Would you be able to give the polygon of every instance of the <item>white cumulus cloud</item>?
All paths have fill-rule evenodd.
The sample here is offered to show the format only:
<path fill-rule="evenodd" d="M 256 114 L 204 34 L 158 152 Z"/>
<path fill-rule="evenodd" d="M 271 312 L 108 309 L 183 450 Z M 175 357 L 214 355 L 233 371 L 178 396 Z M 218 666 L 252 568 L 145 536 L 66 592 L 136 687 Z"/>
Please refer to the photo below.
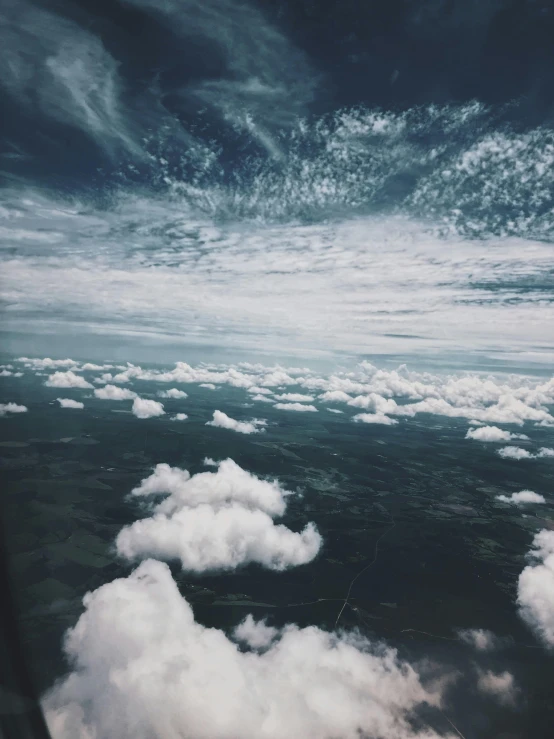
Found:
<path fill-rule="evenodd" d="M 223 631 L 196 623 L 192 609 L 179 592 L 167 565 L 148 559 L 129 576 L 107 584 L 84 596 L 85 611 L 67 635 L 64 649 L 75 670 L 56 684 L 42 700 L 51 734 L 59 739 L 94 737 L 98 739 L 147 739 L 151 737 L 185 736 L 212 739 L 227 737 L 282 739 L 305 737 L 353 739 L 361 735 L 392 739 L 438 739 L 439 735 L 429 727 L 416 728 L 410 720 L 420 705 L 441 706 L 440 687 L 426 687 L 422 676 L 409 664 L 400 659 L 395 650 L 355 635 L 337 635 L 314 627 L 300 628 L 292 624 L 275 632 L 270 645 L 261 653 L 241 650 Z M 238 630 L 246 643 L 264 632 L 252 621 Z"/>
<path fill-rule="evenodd" d="M 133 400 L 132 412 L 138 419 L 146 419 L 163 415 L 166 414 L 162 403 L 152 400 L 136 397 Z"/>
<path fill-rule="evenodd" d="M 238 421 L 230 417 L 222 411 L 215 410 L 211 421 L 207 422 L 206 425 L 222 428 L 235 431 L 239 433 L 248 434 L 257 433 L 265 430 L 259 427 L 264 426 L 268 423 L 262 419 L 253 419 L 248 422 L 244 422 Z"/>
<path fill-rule="evenodd" d="M 67 398 L 56 398 L 62 408 L 80 409 L 84 409 L 84 403 Z"/>
<path fill-rule="evenodd" d="M 103 387 L 94 389 L 94 394 L 97 399 L 117 401 L 130 400 L 137 398 L 137 393 L 125 388 L 110 384 L 108 384 Z"/>
<path fill-rule="evenodd" d="M 71 370 L 66 371 L 57 371 L 48 377 L 44 384 L 49 387 L 61 388 L 66 389 L 70 388 L 89 389 L 93 387 L 90 383 L 85 380 L 82 376 L 76 374 Z"/>
<path fill-rule="evenodd" d="M 543 530 L 535 535 L 529 556 L 533 561 L 520 574 L 518 582 L 518 602 L 521 616 L 531 627 L 548 647 L 554 648 L 554 531 Z"/>
<path fill-rule="evenodd" d="M 314 397 L 311 395 L 296 393 L 287 393 L 275 396 L 281 401 L 294 402 L 302 403 L 314 401 Z"/>
<path fill-rule="evenodd" d="M 512 446 L 510 447 L 504 447 L 498 450 L 497 454 L 498 453 L 502 458 L 515 460 L 528 459 L 532 458 L 533 456 L 531 453 L 520 447 Z"/>
<path fill-rule="evenodd" d="M 468 430 L 465 438 L 486 442 L 501 442 L 519 439 L 520 440 L 528 440 L 529 437 L 523 434 L 514 434 L 494 426 L 482 426 L 478 428 L 471 428 Z"/>
<path fill-rule="evenodd" d="M 511 496 L 501 495 L 495 496 L 497 500 L 508 503 L 512 503 L 518 505 L 533 503 L 541 504 L 546 502 L 544 496 L 536 493 L 530 490 L 522 490 L 522 491 L 513 493 Z"/>
<path fill-rule="evenodd" d="M 353 418 L 354 422 L 355 421 L 372 424 L 393 425 L 397 424 L 399 422 L 397 420 L 378 412 L 379 413 L 366 413 L 356 414 Z"/>
<path fill-rule="evenodd" d="M 0 417 L 7 416 L 5 415 L 9 414 L 28 412 L 28 407 L 21 405 L 11 402 L 5 404 L 0 402 Z"/>
<path fill-rule="evenodd" d="M 274 407 L 278 409 L 300 412 L 317 412 L 317 408 L 312 405 L 306 405 L 302 403 L 298 402 L 291 402 L 289 403 L 276 403 Z"/>
<path fill-rule="evenodd" d="M 219 569 L 233 569 L 243 564 L 255 562 L 276 570 L 308 563 L 318 554 L 322 538 L 311 522 L 298 534 L 281 525 L 275 525 L 273 518 L 284 514 L 286 491 L 275 481 L 261 480 L 241 468 L 230 459 L 219 463 L 217 472 L 203 472 L 191 477 L 187 471 L 164 464 L 157 465 L 153 474 L 132 491 L 135 496 L 159 495 L 164 493 L 168 496 L 155 506 L 153 516 L 136 522 L 122 530 L 116 540 L 117 551 L 128 560 L 152 556 L 162 559 L 176 559 L 181 561 L 183 569 L 199 572 Z"/>
<path fill-rule="evenodd" d="M 161 391 L 158 393 L 159 397 L 173 399 L 183 399 L 188 397 L 188 394 L 185 392 L 176 388 L 172 388 L 166 391 Z"/>
<path fill-rule="evenodd" d="M 170 418 L 170 421 L 184 421 L 188 419 L 188 415 L 184 413 L 178 413 L 176 414 Z"/>

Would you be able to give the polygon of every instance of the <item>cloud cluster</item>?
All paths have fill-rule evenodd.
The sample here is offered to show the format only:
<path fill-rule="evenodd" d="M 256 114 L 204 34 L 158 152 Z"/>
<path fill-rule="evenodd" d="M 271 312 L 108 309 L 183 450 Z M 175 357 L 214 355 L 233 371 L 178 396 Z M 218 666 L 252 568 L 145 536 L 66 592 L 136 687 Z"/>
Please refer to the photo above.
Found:
<path fill-rule="evenodd" d="M 161 391 L 158 393 L 159 397 L 170 399 L 183 399 L 188 397 L 187 393 L 183 391 L 176 388 L 172 388 L 166 391 Z"/>
<path fill-rule="evenodd" d="M 228 459 L 218 464 L 217 472 L 202 472 L 191 477 L 187 471 L 161 464 L 132 493 L 138 497 L 165 494 L 165 499 L 157 504 L 151 517 L 137 521 L 120 532 L 116 541 L 118 553 L 131 560 L 150 556 L 165 560 L 177 559 L 181 562 L 183 569 L 199 572 L 208 570 L 233 569 L 241 565 L 254 562 L 275 570 L 281 570 L 309 562 L 316 556 L 321 545 L 321 537 L 314 525 L 310 523 L 298 534 L 281 525 L 275 525 L 273 518 L 282 515 L 286 508 L 285 498 L 287 494 L 278 483 L 259 479 Z"/>
<path fill-rule="evenodd" d="M 71 369 L 67 371 L 57 371 L 48 377 L 44 384 L 49 387 L 64 389 L 74 388 L 83 389 L 91 389 L 93 386 L 80 375 L 75 374 Z"/>
<path fill-rule="evenodd" d="M 314 401 L 314 396 L 305 394 L 297 393 L 283 393 L 285 394 L 276 395 L 276 398 L 280 401 L 284 401 L 294 403 L 306 403 Z"/>
<path fill-rule="evenodd" d="M 28 407 L 11 402 L 5 404 L 0 402 L 0 417 L 4 417 L 8 414 L 22 413 L 28 411 Z"/>
<path fill-rule="evenodd" d="M 51 369 L 63 367 L 68 367 L 75 368 L 79 363 L 69 358 L 64 359 L 40 358 L 19 357 L 16 361 L 23 363 L 24 366 L 34 370 L 41 371 L 45 369 Z"/>
<path fill-rule="evenodd" d="M 234 736 L 243 739 L 306 737 L 353 739 L 361 735 L 392 739 L 438 739 L 439 735 L 429 727 L 416 729 L 410 720 L 421 705 L 441 706 L 441 686 L 426 687 L 420 674 L 408 663 L 401 661 L 394 650 L 353 635 L 338 636 L 315 627 L 300 628 L 291 624 L 280 631 L 248 619 L 236 629 L 235 638 L 251 649 L 240 650 L 235 642 L 221 630 L 205 627 L 195 621 L 192 609 L 180 594 L 167 565 L 147 559 L 129 577 L 116 580 L 84 596 L 85 611 L 65 639 L 65 651 L 75 670 L 52 688 L 42 701 L 52 735 L 61 739 L 92 736 L 96 739 L 146 739 L 150 737 L 187 736 L 211 739 Z"/>
<path fill-rule="evenodd" d="M 521 616 L 531 627 L 548 647 L 554 648 L 554 531 L 543 530 L 534 536 L 532 548 L 529 554 L 532 563 L 525 567 L 519 577 L 518 584 L 518 603 Z"/>
<path fill-rule="evenodd" d="M 544 496 L 536 493 L 530 490 L 522 490 L 522 491 L 513 493 L 511 496 L 501 495 L 495 496 L 497 500 L 518 505 L 533 503 L 538 504 L 542 504 L 546 502 Z"/>
<path fill-rule="evenodd" d="M 302 403 L 298 402 L 287 402 L 283 403 L 277 403 L 273 406 L 277 409 L 299 412 L 317 412 L 317 408 L 315 406 Z"/>
<path fill-rule="evenodd" d="M 523 434 L 515 434 L 501 429 L 495 426 L 482 426 L 478 428 L 471 428 L 468 430 L 465 438 L 486 442 L 500 442 L 514 440 L 527 440 L 530 438 Z"/>
<path fill-rule="evenodd" d="M 115 401 L 132 400 L 137 398 L 137 393 L 125 388 L 110 384 L 106 384 L 104 387 L 94 389 L 94 394 L 97 399 Z"/>
<path fill-rule="evenodd" d="M 379 412 L 377 413 L 366 413 L 356 414 L 353 418 L 354 421 L 361 422 L 368 424 L 394 425 L 398 423 L 398 421 L 383 413 Z"/>
<path fill-rule="evenodd" d="M 72 399 L 66 398 L 57 398 L 56 400 L 60 403 L 61 408 L 82 409 L 84 408 L 84 403 Z"/>
<path fill-rule="evenodd" d="M 497 451 L 498 455 L 505 459 L 519 460 L 526 459 L 534 459 L 554 457 L 554 449 L 543 447 L 539 449 L 537 453 L 532 453 L 527 450 L 520 447 L 512 446 L 504 447 Z"/>
<path fill-rule="evenodd" d="M 244 422 L 238 421 L 230 417 L 222 411 L 215 410 L 211 421 L 207 422 L 206 425 L 222 428 L 235 431 L 239 433 L 246 434 L 258 433 L 264 430 L 263 426 L 267 425 L 266 421 L 262 419 L 253 419 L 248 422 Z"/>
<path fill-rule="evenodd" d="M 136 397 L 133 400 L 132 412 L 138 419 L 146 419 L 160 416 L 166 414 L 162 403 L 152 400 Z"/>

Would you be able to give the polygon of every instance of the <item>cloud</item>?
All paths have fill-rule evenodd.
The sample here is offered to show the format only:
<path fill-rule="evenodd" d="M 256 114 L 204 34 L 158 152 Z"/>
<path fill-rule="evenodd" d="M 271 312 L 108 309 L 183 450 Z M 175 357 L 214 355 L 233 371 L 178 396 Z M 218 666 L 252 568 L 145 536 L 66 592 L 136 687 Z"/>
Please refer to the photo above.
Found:
<path fill-rule="evenodd" d="M 212 383 L 202 383 L 198 386 L 205 388 L 206 389 L 215 390 L 218 388 Z"/>
<path fill-rule="evenodd" d="M 301 628 L 291 624 L 275 632 L 271 644 L 261 653 L 239 650 L 233 640 L 218 628 L 207 628 L 196 622 L 192 609 L 179 592 L 167 565 L 148 559 L 130 575 L 107 584 L 84 596 L 85 610 L 74 628 L 68 631 L 63 648 L 74 670 L 52 688 L 42 701 L 51 734 L 60 739 L 91 737 L 98 739 L 142 739 L 174 735 L 215 739 L 232 736 L 244 739 L 306 737 L 325 739 L 368 736 L 390 739 L 440 739 L 431 727 L 416 728 L 410 720 L 422 705 L 441 706 L 441 688 L 424 686 L 424 678 L 408 663 L 401 660 L 395 650 L 353 634 L 336 635 L 314 627 Z M 253 638 L 264 631 L 252 620 L 238 632 Z"/>
<path fill-rule="evenodd" d="M 387 416 L 382 413 L 361 413 L 363 414 L 358 414 L 353 417 L 353 420 L 365 423 L 374 424 L 393 425 L 398 423 L 398 421 Z"/>
<path fill-rule="evenodd" d="M 317 408 L 312 405 L 307 405 L 297 402 L 290 403 L 275 403 L 274 408 L 291 411 L 302 412 L 317 412 Z"/>
<path fill-rule="evenodd" d="M 72 388 L 87 389 L 94 387 L 81 376 L 76 374 L 73 371 L 69 370 L 65 372 L 58 371 L 48 377 L 44 384 L 49 387 L 52 387 L 66 389 Z"/>
<path fill-rule="evenodd" d="M 269 388 L 261 387 L 254 385 L 247 389 L 247 392 L 258 395 L 272 395 L 273 393 Z"/>
<path fill-rule="evenodd" d="M 185 392 L 176 388 L 172 388 L 166 391 L 161 391 L 158 393 L 159 397 L 165 398 L 178 399 L 183 399 L 188 397 L 188 394 Z"/>
<path fill-rule="evenodd" d="M 517 693 L 514 677 L 510 672 L 495 673 L 491 671 L 483 671 L 479 670 L 477 686 L 478 690 L 494 697 L 503 705 L 514 705 L 516 701 Z"/>
<path fill-rule="evenodd" d="M 213 458 L 205 457 L 202 463 L 206 466 L 211 466 L 218 467 L 219 463 L 212 459 Z"/>
<path fill-rule="evenodd" d="M 138 419 L 145 419 L 160 416 L 166 414 L 162 403 L 152 400 L 135 397 L 133 403 L 132 412 Z"/>
<path fill-rule="evenodd" d="M 108 384 L 103 387 L 94 389 L 94 394 L 97 399 L 106 400 L 119 401 L 136 399 L 138 394 L 128 389 L 109 384 Z"/>
<path fill-rule="evenodd" d="M 353 400 L 353 398 L 342 390 L 331 390 L 324 393 L 319 396 L 320 400 L 327 402 L 342 402 L 347 403 Z"/>
<path fill-rule="evenodd" d="M 188 415 L 184 413 L 177 413 L 168 420 L 173 421 L 184 421 L 188 419 Z"/>
<path fill-rule="evenodd" d="M 268 403 L 272 404 L 276 402 L 271 398 L 266 396 L 266 395 L 257 394 L 253 396 L 252 395 L 252 400 L 255 401 Z"/>
<path fill-rule="evenodd" d="M 62 408 L 83 409 L 84 407 L 84 403 L 67 398 L 56 398 Z"/>
<path fill-rule="evenodd" d="M 60 367 L 70 367 L 74 368 L 79 364 L 72 359 L 66 358 L 67 359 L 35 358 L 21 357 L 16 360 L 22 363 L 27 367 L 37 370 L 52 369 Z"/>
<path fill-rule="evenodd" d="M 533 457 L 531 453 L 524 449 L 520 447 L 511 446 L 513 447 L 504 447 L 498 450 L 497 451 L 498 455 L 506 459 L 520 460 L 523 459 L 529 459 Z"/>
<path fill-rule="evenodd" d="M 328 408 L 325 409 L 328 410 L 328 411 L 337 414 L 343 414 L 343 411 L 338 409 Z"/>
<path fill-rule="evenodd" d="M 67 125 L 80 129 L 109 152 L 116 144 L 136 153 L 138 148 L 133 141 L 121 102 L 121 85 L 117 71 L 117 63 L 104 48 L 100 40 L 86 29 L 61 16 L 43 9 L 25 0 L 7 3 L 3 20 L 3 52 L 0 56 L 0 83 L 28 114 L 39 119 L 41 114 Z"/>
<path fill-rule="evenodd" d="M 100 371 L 102 370 L 111 368 L 111 365 L 100 365 L 92 363 L 88 363 L 83 364 L 80 368 L 81 371 Z"/>
<path fill-rule="evenodd" d="M 544 496 L 541 495 L 529 490 L 524 490 L 522 491 L 513 493 L 511 496 L 501 495 L 495 496 L 497 500 L 508 503 L 512 503 L 518 505 L 533 503 L 541 504 L 546 502 Z"/>
<path fill-rule="evenodd" d="M 504 458 L 517 460 L 526 459 L 534 459 L 554 457 L 554 449 L 543 447 L 539 449 L 537 453 L 531 453 L 524 449 L 519 447 L 504 447 L 499 449 L 497 453 Z"/>
<path fill-rule="evenodd" d="M 467 432 L 465 439 L 472 439 L 484 442 L 497 442 L 514 440 L 518 439 L 523 440 L 527 440 L 530 438 L 523 434 L 514 434 L 503 430 L 495 426 L 482 426 L 478 428 L 470 428 Z"/>
<path fill-rule="evenodd" d="M 534 562 L 524 568 L 518 579 L 518 596 L 517 600 L 521 616 L 537 634 L 540 639 L 550 648 L 554 648 L 554 531 L 543 530 L 535 535 L 529 557 Z"/>
<path fill-rule="evenodd" d="M 262 419 L 253 419 L 249 422 L 243 422 L 235 420 L 219 410 L 215 410 L 213 413 L 213 419 L 205 424 L 207 425 L 232 430 L 239 433 L 248 434 L 257 433 L 265 429 L 257 427 L 264 426 L 268 423 Z"/>
<path fill-rule="evenodd" d="M 298 393 L 284 393 L 286 394 L 277 395 L 276 398 L 281 401 L 295 402 L 304 403 L 313 401 L 314 397 L 311 395 L 302 394 Z"/>
<path fill-rule="evenodd" d="M 270 569 L 281 570 L 309 562 L 316 556 L 321 545 L 321 536 L 311 522 L 298 534 L 281 525 L 275 525 L 272 518 L 282 515 L 286 509 L 285 498 L 286 493 L 277 482 L 261 480 L 242 469 L 230 459 L 219 463 L 217 472 L 203 472 L 191 477 L 187 471 L 161 464 L 157 466 L 153 474 L 132 491 L 133 495 L 141 497 L 166 493 L 167 497 L 156 505 L 152 517 L 140 520 L 125 528 L 117 535 L 116 546 L 119 554 L 131 560 L 152 556 L 164 560 L 180 560 L 183 569 L 196 572 L 211 570 L 232 569 L 251 562 L 260 564 Z"/>
<path fill-rule="evenodd" d="M 460 639 L 479 651 L 485 652 L 494 650 L 498 645 L 499 641 L 495 635 L 491 631 L 483 629 L 465 629 L 457 631 Z"/>
<path fill-rule="evenodd" d="M 242 642 L 252 649 L 257 650 L 269 647 L 279 633 L 278 629 L 267 625 L 265 620 L 255 621 L 252 615 L 248 614 L 244 620 L 234 629 L 233 634 L 235 640 Z"/>
<path fill-rule="evenodd" d="M 5 377 L 12 376 L 14 373 L 11 371 L 6 369 L 2 369 L 0 372 L 0 377 Z"/>
<path fill-rule="evenodd" d="M 28 412 L 28 408 L 25 406 L 16 404 L 11 402 L 5 404 L 0 402 L 0 417 L 3 417 L 9 414 Z"/>

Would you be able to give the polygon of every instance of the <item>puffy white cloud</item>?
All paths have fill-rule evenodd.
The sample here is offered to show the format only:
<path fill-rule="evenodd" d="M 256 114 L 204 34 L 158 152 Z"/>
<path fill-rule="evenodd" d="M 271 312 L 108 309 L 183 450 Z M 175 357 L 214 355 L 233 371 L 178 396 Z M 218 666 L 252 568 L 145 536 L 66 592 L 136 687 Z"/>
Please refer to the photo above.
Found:
<path fill-rule="evenodd" d="M 166 414 L 162 403 L 152 400 L 135 397 L 133 403 L 132 412 L 138 419 L 145 419 L 160 416 Z"/>
<path fill-rule="evenodd" d="M 360 414 L 356 414 L 353 418 L 354 422 L 355 421 L 372 424 L 393 425 L 398 423 L 398 421 L 387 416 L 382 413 L 362 413 Z"/>
<path fill-rule="evenodd" d="M 255 394 L 257 395 L 252 396 L 252 400 L 255 401 L 268 403 L 272 404 L 276 402 L 271 398 L 265 395 L 259 394 Z"/>
<path fill-rule="evenodd" d="M 66 389 L 70 388 L 89 389 L 93 387 L 90 383 L 85 380 L 82 376 L 76 374 L 71 370 L 66 371 L 57 371 L 48 377 L 44 384 L 49 387 L 61 388 Z"/>
<path fill-rule="evenodd" d="M 529 556 L 534 562 L 525 567 L 519 577 L 518 584 L 518 602 L 521 616 L 531 627 L 548 647 L 554 648 L 554 531 L 543 530 L 535 535 Z"/>
<path fill-rule="evenodd" d="M 70 367 L 75 368 L 79 364 L 71 359 L 56 359 L 46 358 L 42 359 L 38 358 L 19 357 L 17 361 L 22 363 L 27 367 L 38 370 L 49 369 L 53 369 L 59 367 Z"/>
<path fill-rule="evenodd" d="M 239 433 L 248 434 L 257 433 L 265 429 L 257 427 L 264 426 L 268 423 L 262 419 L 253 419 L 249 422 L 244 422 L 238 421 L 230 417 L 222 411 L 215 410 L 211 421 L 207 422 L 206 425 L 232 430 Z"/>
<path fill-rule="evenodd" d="M 516 702 L 517 692 L 514 677 L 510 672 L 495 673 L 490 671 L 479 671 L 477 685 L 478 690 L 495 698 L 504 705 L 512 705 Z"/>
<path fill-rule="evenodd" d="M 212 383 L 202 383 L 198 386 L 205 388 L 206 389 L 215 390 L 218 388 Z"/>
<path fill-rule="evenodd" d="M 176 414 L 170 418 L 170 421 L 184 421 L 188 419 L 188 415 L 184 413 L 178 413 Z"/>
<path fill-rule="evenodd" d="M 140 520 L 123 529 L 117 537 L 116 544 L 119 554 L 129 559 L 151 556 L 161 559 L 179 559 L 184 569 L 197 572 L 220 569 L 232 569 L 250 562 L 256 562 L 268 568 L 278 570 L 307 563 L 317 555 L 321 544 L 321 537 L 314 525 L 310 523 L 298 534 L 283 526 L 274 524 L 273 517 L 281 515 L 285 512 L 285 492 L 278 483 L 261 480 L 243 470 L 230 459 L 219 463 L 218 471 L 200 473 L 191 477 L 187 471 L 161 464 L 132 494 L 139 496 L 165 493 L 169 496 L 156 506 L 152 517 Z"/>
<path fill-rule="evenodd" d="M 342 390 L 331 390 L 324 393 L 319 396 L 320 400 L 327 402 L 342 402 L 347 403 L 354 399 Z"/>
<path fill-rule="evenodd" d="M 534 457 L 531 453 L 524 449 L 520 447 L 510 446 L 512 447 L 503 447 L 496 452 L 503 458 L 516 460 L 527 459 Z"/>
<path fill-rule="evenodd" d="M 84 403 L 67 398 L 56 398 L 62 408 L 80 409 L 84 409 Z"/>
<path fill-rule="evenodd" d="M 248 392 L 252 394 L 261 395 L 271 395 L 274 393 L 268 388 L 261 387 L 254 385 L 250 387 L 249 387 L 247 391 Z"/>
<path fill-rule="evenodd" d="M 306 405 L 302 403 L 296 402 L 290 403 L 276 403 L 274 406 L 275 408 L 284 410 L 300 412 L 317 412 L 317 408 L 312 405 Z"/>
<path fill-rule="evenodd" d="M 244 739 L 306 737 L 353 739 L 362 735 L 391 739 L 438 739 L 439 735 L 429 727 L 416 728 L 410 719 L 421 705 L 441 706 L 441 690 L 436 684 L 426 688 L 423 677 L 408 663 L 401 661 L 395 650 L 354 635 L 328 633 L 316 627 L 300 628 L 291 624 L 275 633 L 270 645 L 263 652 L 242 651 L 223 631 L 196 623 L 192 609 L 179 592 L 166 564 L 150 560 L 143 562 L 130 576 L 111 582 L 84 596 L 85 610 L 74 628 L 68 632 L 63 648 L 74 669 L 45 696 L 43 703 L 50 732 L 59 739 L 89 738 L 100 739 L 148 739 L 152 737 L 186 736 L 213 739 L 232 736 Z M 263 633 L 253 621 L 243 630 L 245 637 Z"/>
<path fill-rule="evenodd" d="M 0 402 L 0 417 L 3 417 L 9 414 L 28 412 L 28 407 L 21 405 L 11 402 L 5 404 Z"/>
<path fill-rule="evenodd" d="M 97 399 L 117 401 L 130 400 L 137 398 L 137 393 L 125 388 L 114 385 L 108 384 L 103 387 L 94 389 L 94 394 Z"/>
<path fill-rule="evenodd" d="M 458 631 L 458 636 L 465 642 L 470 645 L 478 651 L 492 651 L 498 646 L 498 639 L 491 631 L 483 629 L 465 629 Z"/>
<path fill-rule="evenodd" d="M 99 371 L 105 369 L 110 369 L 112 365 L 100 365 L 92 363 L 87 362 L 80 367 L 81 371 Z"/>
<path fill-rule="evenodd" d="M 281 401 L 294 402 L 304 403 L 313 401 L 314 397 L 311 395 L 296 393 L 286 393 L 275 396 Z"/>
<path fill-rule="evenodd" d="M 219 463 L 209 457 L 205 457 L 202 463 L 206 466 L 213 466 L 218 467 Z"/>
<path fill-rule="evenodd" d="M 159 397 L 165 398 L 176 399 L 183 399 L 188 397 L 188 394 L 185 392 L 176 388 L 172 388 L 166 391 L 162 391 L 158 393 Z"/>
<path fill-rule="evenodd" d="M 531 453 L 524 449 L 519 447 L 504 447 L 498 450 L 498 453 L 501 457 L 515 460 L 528 459 L 533 459 L 554 457 L 554 449 L 543 447 L 539 449 L 537 453 Z"/>
<path fill-rule="evenodd" d="M 513 493 L 511 496 L 501 495 L 495 496 L 497 500 L 508 503 L 512 503 L 518 505 L 533 503 L 541 504 L 546 502 L 544 496 L 541 495 L 529 490 L 524 490 L 522 491 Z"/>
<path fill-rule="evenodd" d="M 470 428 L 467 432 L 465 439 L 472 439 L 484 442 L 500 442 L 514 440 L 527 440 L 530 438 L 523 434 L 515 434 L 501 429 L 495 426 L 482 426 L 478 428 Z"/>
<path fill-rule="evenodd" d="M 269 647 L 273 640 L 277 637 L 279 630 L 266 624 L 265 620 L 255 621 L 252 615 L 248 614 L 244 620 L 234 629 L 233 635 L 236 640 L 245 644 L 252 649 L 257 650 Z"/>
<path fill-rule="evenodd" d="M 132 495 L 140 497 L 156 494 L 165 494 L 169 495 L 156 509 L 163 513 L 171 513 L 187 506 L 191 507 L 206 503 L 214 506 L 218 506 L 236 503 L 249 508 L 262 510 L 273 516 L 281 516 L 286 508 L 285 498 L 291 494 L 275 480 L 271 481 L 261 479 L 243 469 L 230 458 L 217 463 L 212 458 L 204 458 L 204 464 L 218 467 L 217 472 L 209 472 L 199 473 L 191 477 L 188 471 L 162 463 L 158 464 L 151 475 L 143 480 L 137 488 L 133 489 Z"/>
<path fill-rule="evenodd" d="M 0 372 L 0 377 L 5 377 L 12 376 L 14 373 L 11 371 L 7 369 L 2 369 Z"/>

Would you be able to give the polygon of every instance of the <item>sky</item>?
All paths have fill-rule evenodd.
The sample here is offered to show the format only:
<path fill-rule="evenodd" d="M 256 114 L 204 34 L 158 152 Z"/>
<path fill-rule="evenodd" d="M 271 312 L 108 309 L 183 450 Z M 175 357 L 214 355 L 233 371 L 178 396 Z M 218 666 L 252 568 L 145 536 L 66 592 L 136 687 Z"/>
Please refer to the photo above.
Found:
<path fill-rule="evenodd" d="M 552 49 L 547 31 L 554 23 L 554 13 L 546 3 L 493 0 L 479 3 L 409 2 L 356 4 L 171 0 L 160 5 L 146 0 L 113 3 L 3 3 L 0 80 L 8 106 L 0 131 L 0 229 L 3 269 L 1 291 L 4 346 L 22 353 L 41 342 L 72 345 L 74 354 L 121 341 L 136 348 L 162 345 L 173 360 L 184 350 L 289 356 L 336 361 L 370 355 L 422 357 L 542 364 L 552 359 L 552 272 L 554 132 L 552 126 Z"/>

